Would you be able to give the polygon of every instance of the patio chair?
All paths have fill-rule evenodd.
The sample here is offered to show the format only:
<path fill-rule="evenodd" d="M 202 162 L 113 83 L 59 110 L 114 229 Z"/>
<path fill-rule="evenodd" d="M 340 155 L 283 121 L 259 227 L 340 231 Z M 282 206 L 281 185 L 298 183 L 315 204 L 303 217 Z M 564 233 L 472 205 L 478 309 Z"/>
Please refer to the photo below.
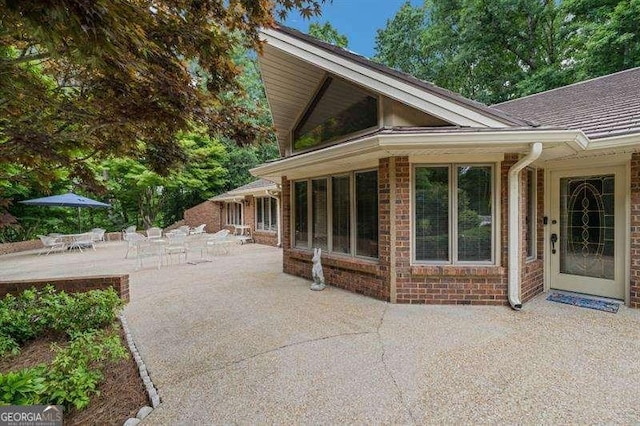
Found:
<path fill-rule="evenodd" d="M 230 254 L 230 248 L 239 241 L 233 236 L 230 234 L 229 230 L 224 229 L 213 234 L 206 239 L 206 243 L 207 253 L 209 252 L 209 249 L 213 250 L 213 255 L 222 254 Z"/>
<path fill-rule="evenodd" d="M 138 246 L 138 243 L 142 240 L 146 240 L 146 237 L 134 231 L 134 232 L 127 233 L 123 238 L 127 243 L 127 250 L 125 255 L 125 259 L 128 258 L 128 255 L 132 248 L 137 250 Z"/>
<path fill-rule="evenodd" d="M 177 230 L 175 232 L 171 232 L 166 234 L 167 242 L 164 246 L 164 253 L 168 255 L 172 265 L 173 254 L 178 254 L 178 263 L 180 260 L 180 255 L 184 254 L 186 263 L 188 249 L 187 242 L 187 235 Z"/>
<path fill-rule="evenodd" d="M 95 228 L 90 231 L 93 233 L 93 238 L 94 242 L 102 241 L 103 243 L 105 240 L 105 234 L 106 230 L 101 228 Z"/>
<path fill-rule="evenodd" d="M 38 236 L 44 246 L 42 250 L 37 254 L 40 255 L 46 251 L 46 255 L 55 250 L 59 250 L 61 251 L 66 249 L 66 242 L 58 237 L 39 235 Z"/>
<path fill-rule="evenodd" d="M 147 238 L 152 239 L 158 239 L 162 238 L 162 229 L 157 227 L 151 227 L 146 230 Z"/>
<path fill-rule="evenodd" d="M 202 224 L 190 230 L 190 234 L 192 235 L 196 235 L 204 233 L 204 229 L 206 226 L 206 224 Z"/>
<path fill-rule="evenodd" d="M 122 239 L 124 240 L 126 235 L 131 233 L 135 233 L 136 231 L 136 227 L 137 226 L 133 225 L 122 230 Z"/>
<path fill-rule="evenodd" d="M 95 252 L 94 236 L 93 232 L 86 232 L 88 233 L 79 234 L 74 236 L 72 241 L 69 245 L 69 249 L 78 249 L 81 253 L 85 249 L 92 248 Z"/>
<path fill-rule="evenodd" d="M 136 249 L 136 271 L 142 267 L 142 261 L 144 258 L 157 259 L 157 269 L 160 269 L 163 261 L 163 245 L 158 243 L 162 239 L 148 239 L 141 235 L 137 234 L 140 238 L 133 238 L 133 245 Z"/>

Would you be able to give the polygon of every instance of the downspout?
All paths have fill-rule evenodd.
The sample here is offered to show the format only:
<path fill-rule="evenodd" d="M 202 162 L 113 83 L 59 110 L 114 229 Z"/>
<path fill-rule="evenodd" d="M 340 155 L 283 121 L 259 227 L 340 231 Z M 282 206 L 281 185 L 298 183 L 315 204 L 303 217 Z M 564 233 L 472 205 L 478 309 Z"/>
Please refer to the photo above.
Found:
<path fill-rule="evenodd" d="M 519 207 L 520 195 L 520 182 L 519 177 L 520 171 L 540 157 L 542 150 L 542 143 L 536 142 L 531 147 L 530 152 L 516 163 L 509 169 L 508 176 L 509 193 L 508 194 L 508 208 L 509 212 L 508 219 L 509 234 L 508 243 L 508 297 L 511 307 L 516 310 L 520 310 L 523 307 L 520 299 L 520 273 L 519 269 L 520 251 L 520 229 L 519 222 L 520 211 Z"/>

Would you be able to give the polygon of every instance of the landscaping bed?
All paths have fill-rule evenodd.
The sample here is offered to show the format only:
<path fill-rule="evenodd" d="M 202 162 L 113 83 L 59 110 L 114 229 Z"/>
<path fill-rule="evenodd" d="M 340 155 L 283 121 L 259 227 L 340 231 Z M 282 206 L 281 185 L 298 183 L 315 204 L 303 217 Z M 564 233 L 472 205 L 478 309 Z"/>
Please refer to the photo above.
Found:
<path fill-rule="evenodd" d="M 116 317 L 122 303 L 113 290 L 88 292 L 70 295 L 49 288 L 40 291 L 30 290 L 16 297 L 8 296 L 0 301 L 0 404 L 60 404 L 65 406 L 64 415 L 64 424 L 123 424 L 128 418 L 133 417 L 142 406 L 149 405 L 147 395 L 136 364 L 128 351 L 124 334 Z"/>

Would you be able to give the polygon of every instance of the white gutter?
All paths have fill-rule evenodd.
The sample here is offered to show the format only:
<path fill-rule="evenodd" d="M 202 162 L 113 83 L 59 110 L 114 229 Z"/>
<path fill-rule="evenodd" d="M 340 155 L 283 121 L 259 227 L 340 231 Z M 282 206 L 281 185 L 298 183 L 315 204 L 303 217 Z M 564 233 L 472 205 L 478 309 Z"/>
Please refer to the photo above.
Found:
<path fill-rule="evenodd" d="M 508 175 L 508 183 L 509 187 L 508 200 L 508 207 L 509 211 L 508 222 L 509 233 L 508 244 L 508 299 L 512 309 L 519 310 L 523 307 L 520 298 L 520 270 L 519 266 L 520 254 L 520 230 L 519 221 L 520 211 L 519 207 L 520 195 L 520 182 L 519 177 L 520 171 L 540 157 L 543 146 L 541 142 L 537 142 L 532 145 L 529 153 L 510 168 Z"/>

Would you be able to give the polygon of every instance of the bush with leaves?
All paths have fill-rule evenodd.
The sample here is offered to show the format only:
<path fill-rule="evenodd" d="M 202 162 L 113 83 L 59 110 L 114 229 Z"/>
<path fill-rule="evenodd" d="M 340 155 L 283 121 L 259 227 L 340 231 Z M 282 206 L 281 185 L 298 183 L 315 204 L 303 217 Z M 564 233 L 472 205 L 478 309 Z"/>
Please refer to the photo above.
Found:
<path fill-rule="evenodd" d="M 68 294 L 62 291 L 57 293 L 52 286 L 48 286 L 41 290 L 32 289 L 24 291 L 18 296 L 8 295 L 0 301 L 0 355 L 19 352 L 19 346 L 25 342 L 48 332 L 65 333 L 71 336 L 83 332 L 100 329 L 112 323 L 116 318 L 118 312 L 122 306 L 122 302 L 114 289 L 100 290 L 93 290 L 82 293 Z"/>

